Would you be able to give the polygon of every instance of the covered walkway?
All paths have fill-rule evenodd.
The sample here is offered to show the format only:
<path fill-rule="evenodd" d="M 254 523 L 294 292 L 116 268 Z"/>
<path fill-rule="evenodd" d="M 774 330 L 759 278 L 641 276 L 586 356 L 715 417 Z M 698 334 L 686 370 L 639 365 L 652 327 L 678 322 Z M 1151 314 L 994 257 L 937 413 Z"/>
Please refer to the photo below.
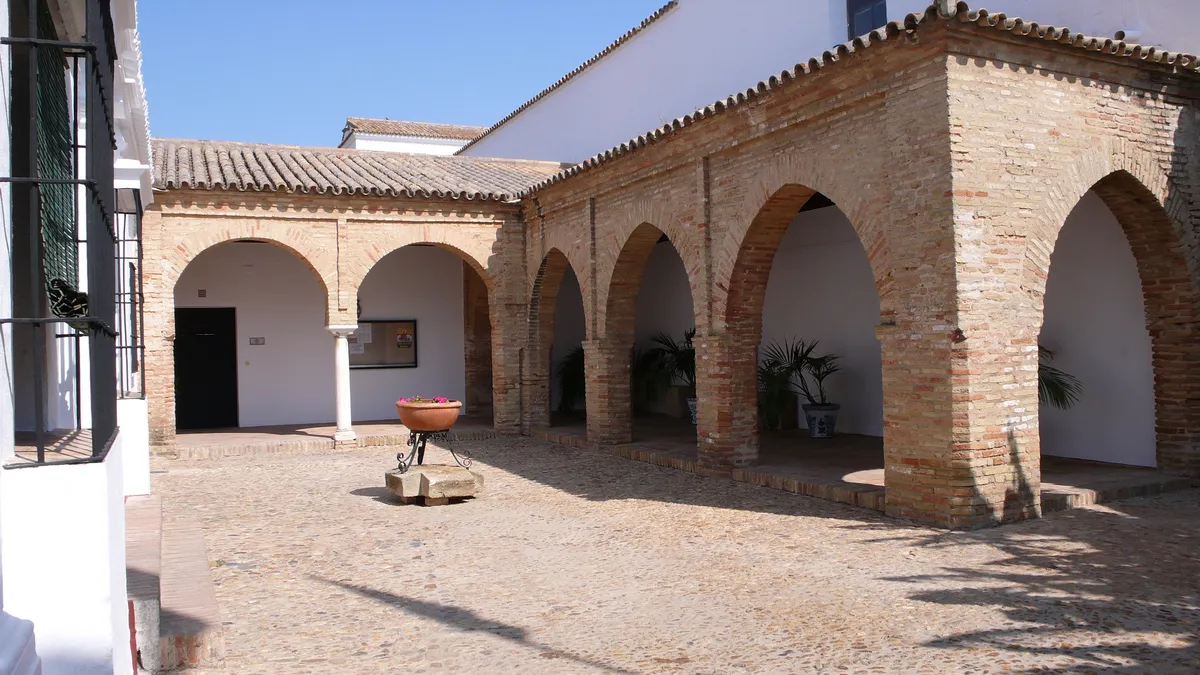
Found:
<path fill-rule="evenodd" d="M 881 511 L 885 510 L 883 438 L 845 433 L 829 440 L 811 440 L 804 429 L 762 436 L 759 465 L 732 471 L 733 480 Z M 1044 456 L 1041 465 L 1041 500 L 1043 512 L 1052 512 L 1135 497 L 1159 494 L 1193 487 L 1194 480 L 1148 468 Z M 686 420 L 658 416 L 635 419 L 633 443 L 596 448 L 629 459 L 693 473 L 697 472 L 697 446 L 695 430 Z M 575 447 L 587 447 L 585 422 L 581 419 L 561 418 L 557 425 L 535 434 L 540 439 Z"/>

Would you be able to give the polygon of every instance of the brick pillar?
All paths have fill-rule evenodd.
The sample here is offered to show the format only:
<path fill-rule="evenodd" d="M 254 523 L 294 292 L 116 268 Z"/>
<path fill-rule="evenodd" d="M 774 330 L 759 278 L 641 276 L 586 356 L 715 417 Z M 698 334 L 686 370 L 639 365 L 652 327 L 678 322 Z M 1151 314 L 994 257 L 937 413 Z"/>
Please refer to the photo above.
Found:
<path fill-rule="evenodd" d="M 532 343 L 525 349 L 522 371 L 521 392 L 523 400 L 522 419 L 522 432 L 527 434 L 536 429 L 543 429 L 550 426 L 550 406 L 551 348 Z"/>
<path fill-rule="evenodd" d="M 523 350 L 525 308 L 523 304 L 497 304 L 493 304 L 491 341 L 492 408 L 494 430 L 500 435 L 519 435 L 521 431 L 522 404 L 521 397 L 521 361 Z"/>
<path fill-rule="evenodd" d="M 632 442 L 632 421 L 630 391 L 631 346 L 627 341 L 604 338 L 584 341 L 583 346 L 585 352 L 587 432 L 589 442 L 605 444 L 616 444 Z"/>
<path fill-rule="evenodd" d="M 489 313 L 487 287 L 478 273 L 467 264 L 463 264 L 464 311 L 465 403 L 470 415 L 490 415 L 492 404 L 492 374 L 491 329 Z"/>
<path fill-rule="evenodd" d="M 956 323 L 882 326 L 876 330 L 882 345 L 886 506 L 887 514 L 948 528 L 972 528 L 1019 520 L 1040 514 L 1040 470 L 1037 423 L 1037 334 L 1011 312 L 989 318 L 975 311 L 961 312 Z"/>
<path fill-rule="evenodd" d="M 140 271 L 142 275 L 144 300 L 145 374 L 150 442 L 155 445 L 169 444 L 174 441 L 176 433 L 175 420 L 174 354 L 173 349 L 175 331 L 174 314 L 174 280 L 164 278 L 164 272 L 168 267 L 164 241 L 162 214 L 152 207 L 143 217 L 143 254 L 145 263 Z"/>
<path fill-rule="evenodd" d="M 707 475 L 728 475 L 734 468 L 754 465 L 758 459 L 759 438 L 757 420 L 757 381 L 756 368 L 758 340 L 755 336 L 711 335 L 694 338 L 697 352 L 698 446 L 698 471 Z"/>

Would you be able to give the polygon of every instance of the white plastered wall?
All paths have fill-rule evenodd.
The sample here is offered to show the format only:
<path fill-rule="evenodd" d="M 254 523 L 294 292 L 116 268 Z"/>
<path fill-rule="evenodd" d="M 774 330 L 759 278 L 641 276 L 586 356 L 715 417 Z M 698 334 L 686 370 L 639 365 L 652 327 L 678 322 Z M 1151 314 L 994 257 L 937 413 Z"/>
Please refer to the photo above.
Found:
<path fill-rule="evenodd" d="M 377 134 L 366 134 L 354 132 L 341 147 L 363 150 L 370 150 L 447 156 L 452 155 L 467 142 L 463 140 L 430 138 L 406 136 L 392 136 Z"/>
<path fill-rule="evenodd" d="M 432 246 L 408 246 L 393 252 L 379 261 L 363 282 L 358 295 L 362 305 L 362 319 L 417 319 L 417 368 L 353 370 L 351 375 L 354 421 L 385 420 L 396 419 L 395 400 L 408 396 L 440 396 L 465 401 L 465 355 L 463 301 L 463 261 L 454 254 Z"/>
<path fill-rule="evenodd" d="M 293 254 L 267 243 L 232 242 L 205 251 L 187 267 L 176 286 L 176 307 L 235 307 L 237 314 L 239 424 L 244 427 L 332 422 L 335 413 L 334 340 L 326 328 L 324 290 L 316 276 Z M 462 275 L 464 263 L 455 255 L 434 247 L 409 246 L 385 256 L 366 277 L 360 290 L 363 319 L 417 319 L 418 368 L 351 371 L 351 397 L 354 422 L 395 419 L 394 400 L 407 395 L 465 397 L 465 372 Z M 265 337 L 264 345 L 249 345 L 250 337 Z M 207 297 L 197 297 L 202 288 Z"/>
<path fill-rule="evenodd" d="M 685 332 L 694 328 L 695 324 L 689 280 L 683 262 L 674 246 L 669 242 L 659 241 L 646 263 L 637 300 L 635 331 L 635 345 L 644 351 L 660 346 L 652 339 L 656 334 L 664 333 L 679 342 L 683 341 Z M 646 406 L 650 412 L 680 415 L 685 414 L 675 392 L 665 392 L 657 401 L 647 402 Z"/>
<path fill-rule="evenodd" d="M 1072 212 L 1060 232 L 1051 259 L 1044 304 L 1044 320 L 1039 343 L 1057 353 L 1051 364 L 1079 378 L 1084 388 L 1079 402 L 1066 411 L 1043 406 L 1040 411 L 1041 452 L 1050 455 L 1155 467 L 1155 418 L 1151 342 L 1145 321 L 1145 308 L 1139 276 L 1132 250 L 1117 220 L 1098 196 L 1089 192 Z"/>
<path fill-rule="evenodd" d="M 747 3 L 724 0 L 682 0 L 678 6 L 646 29 L 464 151 L 466 155 L 579 162 L 737 92 L 741 92 L 847 41 L 846 0 L 756 0 Z M 1155 0 L 1149 3 L 1126 0 L 1006 0 L 994 9 L 1016 17 L 1108 38 L 1119 30 L 1135 30 L 1137 41 L 1175 51 L 1200 53 L 1200 33 L 1192 29 L 1200 19 L 1200 4 L 1192 0 Z M 888 20 L 901 21 L 906 14 L 924 12 L 932 0 L 887 0 Z M 670 73 L 666 78 L 646 75 L 650 73 Z"/>
<path fill-rule="evenodd" d="M 869 262 L 852 224 L 836 206 L 799 213 L 789 226 L 774 260 L 766 292 L 763 315 L 763 344 L 797 338 L 820 341 L 816 354 L 834 353 L 840 357 L 841 370 L 826 381 L 830 400 L 841 405 L 838 422 L 838 432 L 881 436 L 883 427 L 881 348 L 874 331 L 879 322 L 880 304 Z M 805 427 L 804 415 L 799 414 L 800 426 Z"/>

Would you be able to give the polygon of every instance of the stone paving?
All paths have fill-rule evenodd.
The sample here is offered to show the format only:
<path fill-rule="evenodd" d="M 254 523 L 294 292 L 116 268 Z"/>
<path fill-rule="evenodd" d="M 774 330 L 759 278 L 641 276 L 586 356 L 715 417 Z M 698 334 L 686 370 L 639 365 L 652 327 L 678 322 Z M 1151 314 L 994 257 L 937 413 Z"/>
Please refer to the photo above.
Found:
<path fill-rule="evenodd" d="M 394 450 L 375 448 L 285 456 L 155 461 L 154 487 L 167 511 L 189 509 L 202 521 L 226 634 L 226 669 L 193 673 L 283 674 L 288 673 L 984 673 L 1015 672 L 1194 673 L 1200 669 L 1200 493 L 1193 490 L 1052 514 L 1043 520 L 965 534 L 907 526 L 867 510 L 525 439 L 459 442 L 473 452 L 486 482 L 481 498 L 441 507 L 400 506 L 387 495 L 382 477 L 394 464 Z M 448 461 L 449 454 L 431 447 L 427 461 Z"/>

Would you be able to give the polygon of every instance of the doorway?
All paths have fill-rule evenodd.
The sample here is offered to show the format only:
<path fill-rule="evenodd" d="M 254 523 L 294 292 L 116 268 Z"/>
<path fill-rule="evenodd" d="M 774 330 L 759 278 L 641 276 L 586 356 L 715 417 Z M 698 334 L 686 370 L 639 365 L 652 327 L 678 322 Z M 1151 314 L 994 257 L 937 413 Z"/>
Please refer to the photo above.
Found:
<path fill-rule="evenodd" d="M 176 399 L 176 425 L 179 430 L 238 427 L 236 320 L 236 310 L 232 308 L 177 308 L 175 316 L 176 324 L 176 337 L 174 346 Z"/>

